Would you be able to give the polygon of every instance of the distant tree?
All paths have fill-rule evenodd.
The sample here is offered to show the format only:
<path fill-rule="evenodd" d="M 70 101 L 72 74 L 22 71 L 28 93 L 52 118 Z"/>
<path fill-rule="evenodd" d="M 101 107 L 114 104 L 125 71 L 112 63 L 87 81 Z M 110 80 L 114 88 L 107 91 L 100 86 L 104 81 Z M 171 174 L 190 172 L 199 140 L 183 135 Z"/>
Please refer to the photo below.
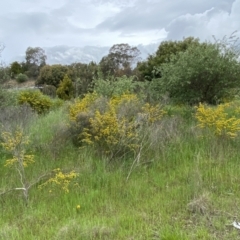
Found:
<path fill-rule="evenodd" d="M 164 63 L 170 62 L 169 61 L 172 55 L 176 55 L 177 53 L 186 51 L 191 45 L 197 46 L 201 45 L 198 38 L 189 37 L 187 38 L 186 38 L 181 41 L 164 41 L 159 45 L 158 49 L 155 54 L 149 56 L 146 61 L 140 62 L 137 67 L 138 70 L 142 79 L 151 81 L 152 79 L 157 77 L 161 77 L 161 72 L 159 71 L 159 67 Z"/>
<path fill-rule="evenodd" d="M 57 89 L 60 83 L 63 79 L 66 74 L 71 75 L 69 71 L 70 71 L 68 67 L 63 65 L 57 64 L 55 65 L 45 65 L 45 66 L 41 68 L 39 75 L 37 79 L 36 84 L 41 85 L 45 84 L 50 85 L 54 85 Z"/>
<path fill-rule="evenodd" d="M 28 47 L 26 51 L 26 55 L 25 57 L 26 61 L 27 73 L 29 77 L 31 77 L 36 78 L 38 75 L 41 68 L 46 65 L 46 61 L 47 57 L 45 54 L 45 52 L 42 48 L 38 47 L 32 48 L 33 47 Z"/>
<path fill-rule="evenodd" d="M 14 77 L 19 74 L 24 72 L 23 71 L 21 64 L 16 61 L 14 62 L 10 65 L 10 68 L 11 76 Z"/>
<path fill-rule="evenodd" d="M 123 44 L 116 44 L 111 47 L 107 56 L 103 57 L 99 64 L 102 72 L 105 76 L 109 75 L 118 76 L 127 75 L 131 75 L 133 66 L 135 65 L 140 58 L 139 59 L 140 53 L 140 51 L 136 48 L 138 47 L 132 47 L 128 44 L 121 43 Z"/>
<path fill-rule="evenodd" d="M 92 62 L 88 63 L 90 64 L 78 63 L 74 63 L 69 66 L 70 69 L 72 73 L 72 77 L 74 84 L 75 92 L 75 96 L 83 95 L 85 94 L 92 89 L 93 80 L 97 77 L 98 71 L 98 66 L 96 63 Z"/>
<path fill-rule="evenodd" d="M 1 83 L 9 79 L 10 79 L 10 74 L 9 67 L 7 67 L 3 61 L 1 59 L 1 54 L 2 52 L 5 48 L 4 44 L 0 43 L 0 83 Z M 1 85 L 0 87 L 1 89 Z"/>

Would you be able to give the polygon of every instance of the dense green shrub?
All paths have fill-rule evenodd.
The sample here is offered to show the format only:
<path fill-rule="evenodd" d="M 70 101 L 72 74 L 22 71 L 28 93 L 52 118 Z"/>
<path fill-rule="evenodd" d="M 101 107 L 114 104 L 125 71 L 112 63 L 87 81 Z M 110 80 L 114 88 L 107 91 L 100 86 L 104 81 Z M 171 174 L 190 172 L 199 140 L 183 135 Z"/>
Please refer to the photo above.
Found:
<path fill-rule="evenodd" d="M 63 79 L 60 83 L 58 88 L 57 89 L 56 94 L 57 92 L 58 97 L 64 100 L 70 100 L 73 96 L 73 91 L 74 89 L 73 84 L 71 80 L 68 76 L 69 75 L 65 75 Z"/>
<path fill-rule="evenodd" d="M 4 89 L 3 90 L 0 86 L 0 107 L 3 108 L 11 106 L 13 106 L 17 105 L 18 99 L 17 101 L 18 95 L 19 94 L 15 91 L 12 91 Z"/>
<path fill-rule="evenodd" d="M 18 103 L 21 104 L 29 104 L 33 110 L 40 114 L 44 113 L 48 111 L 52 105 L 51 98 L 45 95 L 44 95 L 39 91 L 27 90 L 29 91 L 22 91 L 19 96 L 18 99 Z"/>
<path fill-rule="evenodd" d="M 11 76 L 15 77 L 17 75 L 24 72 L 23 71 L 21 64 L 16 61 L 14 62 L 10 65 L 10 70 Z"/>
<path fill-rule="evenodd" d="M 232 88 L 236 88 L 240 86 L 240 65 L 237 59 L 238 55 L 232 49 L 221 43 L 207 43 L 201 45 L 191 46 L 184 52 L 179 52 L 176 56 L 172 56 L 169 62 L 161 65 L 160 70 L 162 77 L 153 80 L 151 84 L 152 86 L 152 93 L 157 97 L 162 94 L 168 92 L 170 98 L 179 103 L 198 104 L 196 103 L 203 102 L 214 104 L 219 103 L 223 98 L 228 97 L 229 92 Z"/>
<path fill-rule="evenodd" d="M 28 76 L 24 74 L 21 73 L 17 75 L 16 79 L 18 83 L 22 83 L 27 81 L 28 80 Z"/>
<path fill-rule="evenodd" d="M 42 93 L 49 96 L 53 98 L 56 97 L 56 87 L 52 85 L 44 85 L 42 89 L 41 90 Z"/>
<path fill-rule="evenodd" d="M 0 83 L 3 83 L 11 79 L 10 74 L 10 72 L 9 67 L 6 67 L 1 64 L 0 65 Z"/>
<path fill-rule="evenodd" d="M 67 73 L 70 77 L 69 69 L 67 66 L 63 66 L 63 65 L 58 64 L 56 65 L 47 65 L 41 68 L 38 78 L 36 83 L 39 85 L 47 84 L 48 85 L 52 85 L 56 87 L 57 88 L 62 80 Z"/>
<path fill-rule="evenodd" d="M 111 78 L 111 77 L 104 79 L 100 77 L 94 81 L 94 91 L 98 94 L 106 97 L 119 96 L 125 93 L 134 93 L 136 92 L 141 93 L 144 88 L 144 83 L 142 82 L 138 82 L 134 81 L 134 77 L 131 77 L 123 76 L 121 77 Z"/>
<path fill-rule="evenodd" d="M 155 54 L 149 56 L 146 61 L 140 62 L 138 63 L 137 68 L 137 69 L 140 74 L 140 78 L 143 79 L 150 81 L 155 78 L 157 77 L 161 77 L 161 72 L 159 68 L 163 63 L 168 63 L 172 55 L 176 55 L 180 52 L 184 52 L 185 51 L 191 46 L 198 46 L 203 44 L 199 42 L 199 39 L 191 37 L 187 37 L 180 41 L 164 41 L 159 45 L 158 49 Z"/>

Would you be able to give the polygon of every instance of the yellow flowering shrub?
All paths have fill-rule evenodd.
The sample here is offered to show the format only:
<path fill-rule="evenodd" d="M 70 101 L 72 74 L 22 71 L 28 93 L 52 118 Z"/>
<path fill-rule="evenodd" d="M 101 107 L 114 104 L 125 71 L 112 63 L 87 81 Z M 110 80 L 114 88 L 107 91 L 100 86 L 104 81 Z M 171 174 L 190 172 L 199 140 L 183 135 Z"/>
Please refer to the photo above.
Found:
<path fill-rule="evenodd" d="M 147 103 L 142 107 L 143 113 L 144 115 L 145 113 L 147 117 L 147 121 L 150 123 L 153 123 L 161 119 L 162 119 L 163 115 L 167 113 L 165 111 L 161 109 L 161 106 L 157 104 L 158 105 L 151 105 L 148 103 Z"/>
<path fill-rule="evenodd" d="M 101 98 L 96 98 L 95 102 L 92 102 L 92 104 L 88 105 L 90 99 L 94 99 L 87 96 L 87 99 L 83 99 L 83 102 L 76 105 L 70 109 L 75 109 L 79 108 L 79 112 L 75 115 L 76 122 L 78 120 L 83 120 L 82 123 L 84 126 L 83 131 L 79 134 L 79 138 L 82 143 L 93 145 L 104 154 L 110 157 L 115 157 L 132 151 L 139 145 L 137 144 L 138 138 L 138 134 L 135 127 L 133 119 L 129 120 L 126 115 L 119 116 L 118 111 L 119 107 L 134 101 L 138 101 L 137 96 L 133 94 L 124 94 L 121 96 L 115 96 L 109 99 L 106 104 L 107 106 L 103 110 L 101 105 L 95 106 L 94 111 L 92 108 Z M 85 113 L 83 119 L 81 111 L 88 111 L 88 114 Z M 70 114 L 70 119 L 74 119 L 73 116 L 72 111 Z M 89 108 L 84 108 L 87 104 Z M 79 124 L 79 129 L 81 126 L 81 121 Z M 87 125 L 86 120 L 89 120 Z"/>
<path fill-rule="evenodd" d="M 133 101 L 134 102 L 139 101 L 137 95 L 133 94 L 125 93 L 124 94 L 111 97 L 109 102 L 111 106 L 116 107 L 121 105 L 121 104 Z"/>
<path fill-rule="evenodd" d="M 88 95 L 83 99 L 75 103 L 70 109 L 70 119 L 78 125 L 78 129 L 81 129 L 78 136 L 79 141 L 83 144 L 92 145 L 98 150 L 112 158 L 136 151 L 139 147 L 141 142 L 140 129 L 137 122 L 139 114 L 147 115 L 146 121 L 151 124 L 161 119 L 164 113 L 158 105 L 154 106 L 147 104 L 143 105 L 142 103 L 135 94 L 130 94 L 126 93 L 120 96 L 114 96 L 107 100 L 106 106 L 104 108 L 97 104 L 101 98 L 96 96 L 96 94 Z M 134 106 L 138 106 L 135 109 Z"/>
<path fill-rule="evenodd" d="M 41 189 L 47 185 L 52 185 L 50 186 L 58 187 L 66 193 L 70 192 L 69 191 L 69 185 L 71 184 L 72 180 L 76 178 L 78 175 L 74 170 L 68 173 L 63 173 L 60 168 L 58 168 L 53 170 L 54 174 L 54 176 L 39 186 L 40 190 Z M 51 192 L 53 191 L 51 190 L 50 190 Z"/>
<path fill-rule="evenodd" d="M 19 184 L 21 184 L 21 188 L 13 188 L 13 190 L 22 190 L 23 196 L 27 205 L 28 201 L 29 195 L 29 188 L 32 186 L 29 183 L 28 179 L 26 179 L 25 169 L 29 164 L 34 163 L 34 155 L 31 155 L 25 154 L 26 150 L 26 146 L 29 144 L 29 140 L 27 136 L 24 136 L 23 131 L 19 126 L 14 132 L 4 132 L 0 135 L 2 135 L 2 140 L 3 142 L 1 144 L 5 150 L 9 152 L 12 156 L 12 158 L 7 160 L 6 161 L 5 166 L 10 166 L 8 167 L 14 166 L 18 174 L 19 178 Z"/>
<path fill-rule="evenodd" d="M 104 153 L 112 156 L 116 156 L 118 154 L 123 154 L 123 152 L 132 151 L 137 146 L 138 138 L 138 134 L 134 126 L 134 122 L 129 122 L 126 118 L 118 119 L 117 115 L 116 110 L 112 105 L 109 110 L 102 114 L 98 111 L 96 111 L 94 117 L 90 118 L 90 122 L 91 126 L 89 129 L 84 129 L 83 136 L 83 142 L 86 142 L 88 144 L 93 144 L 99 148 L 97 149 L 102 149 Z"/>
<path fill-rule="evenodd" d="M 29 90 L 25 91 L 22 91 L 19 96 L 18 99 L 18 103 L 21 104 L 29 104 L 33 110 L 40 114 L 47 112 L 51 108 L 52 104 L 50 97 L 43 94 L 39 91 Z"/>
<path fill-rule="evenodd" d="M 201 128 L 206 128 L 211 130 L 215 135 L 220 136 L 226 136 L 231 138 L 235 138 L 240 130 L 240 119 L 233 115 L 234 112 L 230 111 L 231 106 L 229 102 L 225 104 L 220 104 L 216 107 L 210 107 L 203 104 L 199 104 L 197 108 L 196 114 L 195 116 L 199 123 L 198 126 Z"/>
<path fill-rule="evenodd" d="M 87 112 L 91 104 L 97 99 L 98 95 L 95 93 L 88 93 L 90 94 L 86 94 L 84 98 L 82 99 L 77 100 L 70 108 L 69 113 L 70 120 L 75 121 L 77 120 L 77 116 L 82 112 Z"/>
<path fill-rule="evenodd" d="M 34 162 L 34 156 L 32 155 L 25 154 L 25 149 L 26 147 L 29 143 L 29 138 L 26 136 L 24 136 L 23 132 L 19 127 L 15 132 L 11 133 L 12 132 L 3 132 L 2 135 L 3 142 L 1 144 L 5 150 L 7 150 L 10 154 L 11 152 L 12 158 L 7 160 L 6 161 L 5 166 L 11 166 L 15 164 L 21 165 L 19 166 L 22 167 L 26 167 L 30 164 Z"/>

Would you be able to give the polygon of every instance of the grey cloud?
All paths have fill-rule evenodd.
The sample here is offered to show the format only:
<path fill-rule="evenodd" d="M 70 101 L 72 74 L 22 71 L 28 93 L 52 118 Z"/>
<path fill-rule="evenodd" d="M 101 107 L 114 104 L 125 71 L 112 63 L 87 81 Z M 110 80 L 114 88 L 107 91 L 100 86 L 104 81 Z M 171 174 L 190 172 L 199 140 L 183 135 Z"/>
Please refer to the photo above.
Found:
<path fill-rule="evenodd" d="M 97 26 L 98 28 L 107 30 L 112 31 L 124 31 L 129 32 L 138 30 L 139 31 L 147 30 L 152 29 L 160 29 L 165 27 L 171 20 L 180 16 L 188 13 L 192 14 L 199 13 L 203 12 L 215 6 L 218 9 L 225 9 L 226 11 L 230 11 L 232 2 L 235 0 L 215 0 L 211 1 L 207 0 L 202 1 L 198 0 L 192 1 L 193 0 L 177 1 L 166 1 L 162 0 L 156 1 L 151 1 L 145 0 L 143 1 L 137 1 L 133 7 L 127 7 L 121 12 L 114 16 L 107 19 Z"/>
<path fill-rule="evenodd" d="M 220 39 L 225 35 L 229 36 L 235 31 L 240 29 L 240 15 L 238 14 L 240 11 L 240 0 L 236 0 L 232 5 L 230 12 L 225 11 L 214 8 L 210 10 L 200 14 L 187 14 L 179 17 L 175 19 L 165 28 L 168 33 L 168 39 L 179 40 L 184 37 L 191 36 L 198 37 L 202 40 L 213 40 L 212 36 L 214 35 L 216 38 Z M 239 35 L 239 32 L 236 33 Z"/>
<path fill-rule="evenodd" d="M 197 0 L 176 0 L 174 1 L 158 0 L 58 0 L 57 4 L 48 0 L 44 0 L 37 2 L 30 0 L 8 0 L 1 3 L 0 16 L 0 42 L 4 42 L 6 47 L 3 53 L 10 57 L 23 54 L 28 46 L 50 47 L 58 45 L 66 45 L 80 47 L 88 45 L 110 46 L 116 43 L 127 42 L 132 45 L 155 43 L 165 39 L 168 31 L 168 39 L 177 39 L 191 35 L 203 38 L 217 32 L 226 33 L 229 29 L 234 30 L 239 29 L 239 24 L 240 0 Z"/>

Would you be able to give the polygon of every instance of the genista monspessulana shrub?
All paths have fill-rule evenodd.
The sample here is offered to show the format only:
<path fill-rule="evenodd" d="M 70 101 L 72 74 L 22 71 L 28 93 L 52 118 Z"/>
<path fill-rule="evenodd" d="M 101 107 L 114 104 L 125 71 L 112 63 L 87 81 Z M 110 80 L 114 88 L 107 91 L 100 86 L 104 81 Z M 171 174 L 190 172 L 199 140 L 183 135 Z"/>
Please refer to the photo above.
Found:
<path fill-rule="evenodd" d="M 27 90 L 29 91 L 25 91 L 21 92 L 18 98 L 18 103 L 21 104 L 29 104 L 33 110 L 40 114 L 44 113 L 48 111 L 52 105 L 51 99 L 48 96 L 44 95 L 39 91 Z"/>
<path fill-rule="evenodd" d="M 74 89 L 73 84 L 70 78 L 69 78 L 66 74 L 61 82 L 60 81 L 59 87 L 58 87 L 56 92 L 59 98 L 65 100 L 70 100 L 73 96 L 73 91 Z"/>
<path fill-rule="evenodd" d="M 229 103 L 224 103 L 226 104 L 219 104 L 216 108 L 212 107 L 201 104 L 197 107 L 196 115 L 195 116 L 199 123 L 198 126 L 203 129 L 208 129 L 217 136 L 224 137 L 233 138 L 237 137 L 238 134 L 240 130 L 239 108 L 236 108 Z M 234 108 L 233 110 L 230 108 Z"/>
<path fill-rule="evenodd" d="M 72 131 L 76 131 L 77 137 L 75 133 L 74 136 L 75 141 L 78 140 L 79 145 L 90 145 L 94 147 L 94 149 L 111 159 L 118 157 L 121 157 L 127 154 L 133 154 L 137 152 L 141 144 L 141 133 L 142 127 L 151 125 L 160 120 L 164 114 L 164 112 L 159 105 L 153 106 L 149 104 L 145 104 L 134 94 L 123 94 L 119 96 L 113 96 L 110 98 L 105 98 L 94 93 L 86 95 L 86 97 L 74 103 L 70 108 L 70 118 L 72 121 Z"/>
<path fill-rule="evenodd" d="M 215 42 L 214 44 L 210 43 L 200 44 L 202 45 L 191 46 L 184 52 L 180 52 L 176 55 L 172 55 L 170 61 L 161 65 L 160 70 L 162 75 L 161 78 L 155 79 L 152 82 L 153 94 L 158 95 L 168 92 L 169 96 L 178 103 L 196 104 L 200 102 L 204 102 L 212 104 L 216 104 L 222 101 L 222 99 L 227 98 L 231 89 L 236 88 L 240 86 L 240 65 L 238 61 L 238 55 L 233 48 L 227 46 L 222 43 Z"/>

